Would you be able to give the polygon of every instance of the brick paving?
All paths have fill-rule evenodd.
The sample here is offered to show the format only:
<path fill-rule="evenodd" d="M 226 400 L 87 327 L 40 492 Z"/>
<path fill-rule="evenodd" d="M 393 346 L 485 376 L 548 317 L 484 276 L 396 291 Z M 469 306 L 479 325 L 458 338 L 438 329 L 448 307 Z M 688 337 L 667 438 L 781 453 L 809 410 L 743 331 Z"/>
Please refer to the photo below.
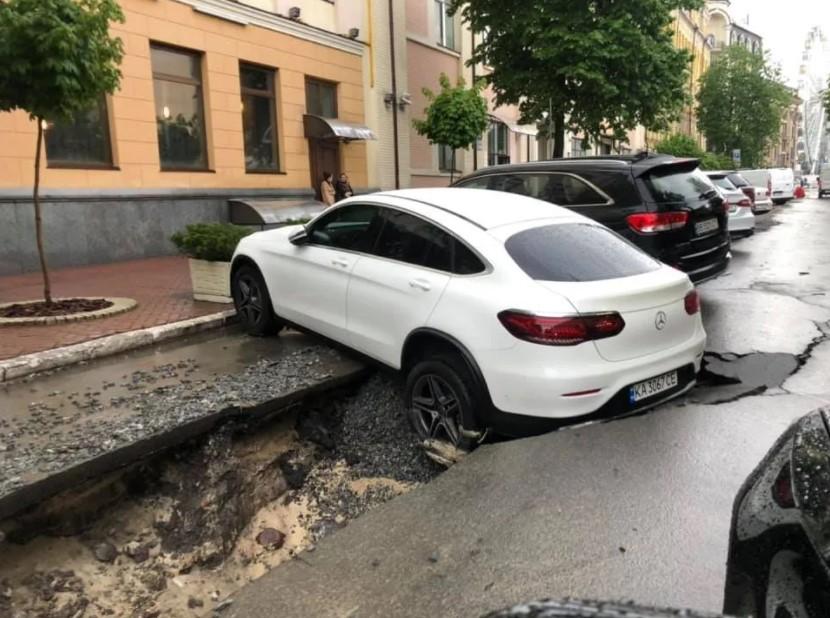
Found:
<path fill-rule="evenodd" d="M 82 342 L 117 333 L 130 331 L 215 313 L 228 309 L 230 305 L 193 301 L 187 259 L 179 256 L 130 261 L 101 265 L 76 267 L 50 271 L 53 297 L 88 296 L 130 297 L 138 302 L 138 307 L 126 313 L 100 319 L 45 326 L 22 326 L 0 327 L 0 360 Z M 42 279 L 39 272 L 29 274 L 0 277 L 0 303 L 42 298 Z"/>

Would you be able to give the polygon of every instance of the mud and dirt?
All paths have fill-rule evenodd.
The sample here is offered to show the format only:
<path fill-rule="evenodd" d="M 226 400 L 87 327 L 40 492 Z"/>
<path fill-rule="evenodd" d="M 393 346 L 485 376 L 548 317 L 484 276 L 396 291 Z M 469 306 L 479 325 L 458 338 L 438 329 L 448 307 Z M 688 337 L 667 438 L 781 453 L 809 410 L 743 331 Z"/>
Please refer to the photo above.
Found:
<path fill-rule="evenodd" d="M 56 617 L 61 618 L 187 616 L 207 616 L 231 602 L 234 591 L 287 560 L 302 559 L 301 552 L 314 550 L 315 543 L 367 510 L 430 480 L 441 471 L 424 453 L 407 426 L 395 381 L 377 374 L 361 386 L 308 401 L 275 418 L 252 425 L 234 422 L 155 461 L 137 466 L 110 480 L 107 487 L 86 488 L 53 499 L 49 505 L 0 525 L 0 618 Z"/>

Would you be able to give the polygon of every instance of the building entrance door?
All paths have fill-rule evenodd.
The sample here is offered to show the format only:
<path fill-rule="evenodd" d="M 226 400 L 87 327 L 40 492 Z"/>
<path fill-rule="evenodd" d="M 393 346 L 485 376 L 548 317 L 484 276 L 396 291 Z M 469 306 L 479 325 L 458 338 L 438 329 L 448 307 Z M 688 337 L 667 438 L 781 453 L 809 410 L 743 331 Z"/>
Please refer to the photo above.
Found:
<path fill-rule="evenodd" d="M 321 200 L 320 187 L 323 180 L 323 173 L 326 172 L 332 173 L 336 183 L 340 172 L 339 151 L 339 143 L 335 140 L 328 140 L 309 138 L 310 167 L 312 188 L 313 186 L 317 200 Z"/>

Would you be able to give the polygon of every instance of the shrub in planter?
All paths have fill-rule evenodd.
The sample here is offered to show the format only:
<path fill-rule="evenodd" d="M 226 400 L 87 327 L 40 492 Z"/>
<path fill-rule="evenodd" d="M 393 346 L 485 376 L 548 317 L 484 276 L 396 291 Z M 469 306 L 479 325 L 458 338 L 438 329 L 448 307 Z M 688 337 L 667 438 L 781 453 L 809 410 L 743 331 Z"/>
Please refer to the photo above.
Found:
<path fill-rule="evenodd" d="M 171 239 L 180 252 L 193 259 L 213 261 L 229 262 L 237 245 L 242 238 L 252 233 L 250 229 L 240 226 L 223 223 L 200 223 L 188 225 L 184 231 L 173 234 Z"/>
<path fill-rule="evenodd" d="M 189 256 L 190 272 L 194 298 L 198 300 L 227 303 L 232 302 L 230 290 L 230 261 L 239 241 L 253 231 L 247 228 L 226 223 L 200 223 L 188 225 L 184 231 L 175 234 L 170 238 L 182 254 Z"/>

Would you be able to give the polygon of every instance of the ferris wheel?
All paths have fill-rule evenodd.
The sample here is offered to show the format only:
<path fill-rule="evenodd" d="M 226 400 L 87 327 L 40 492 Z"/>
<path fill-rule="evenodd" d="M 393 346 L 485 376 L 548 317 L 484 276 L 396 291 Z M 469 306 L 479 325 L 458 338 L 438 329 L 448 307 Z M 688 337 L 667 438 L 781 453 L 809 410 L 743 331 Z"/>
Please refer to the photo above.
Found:
<path fill-rule="evenodd" d="M 803 54 L 799 77 L 799 95 L 803 102 L 802 121 L 798 145 L 799 160 L 805 173 L 817 174 L 822 164 L 830 163 L 830 135 L 828 131 L 827 115 L 824 104 L 823 95 L 827 87 L 830 74 L 830 41 L 819 27 L 814 27 L 808 34 Z"/>

